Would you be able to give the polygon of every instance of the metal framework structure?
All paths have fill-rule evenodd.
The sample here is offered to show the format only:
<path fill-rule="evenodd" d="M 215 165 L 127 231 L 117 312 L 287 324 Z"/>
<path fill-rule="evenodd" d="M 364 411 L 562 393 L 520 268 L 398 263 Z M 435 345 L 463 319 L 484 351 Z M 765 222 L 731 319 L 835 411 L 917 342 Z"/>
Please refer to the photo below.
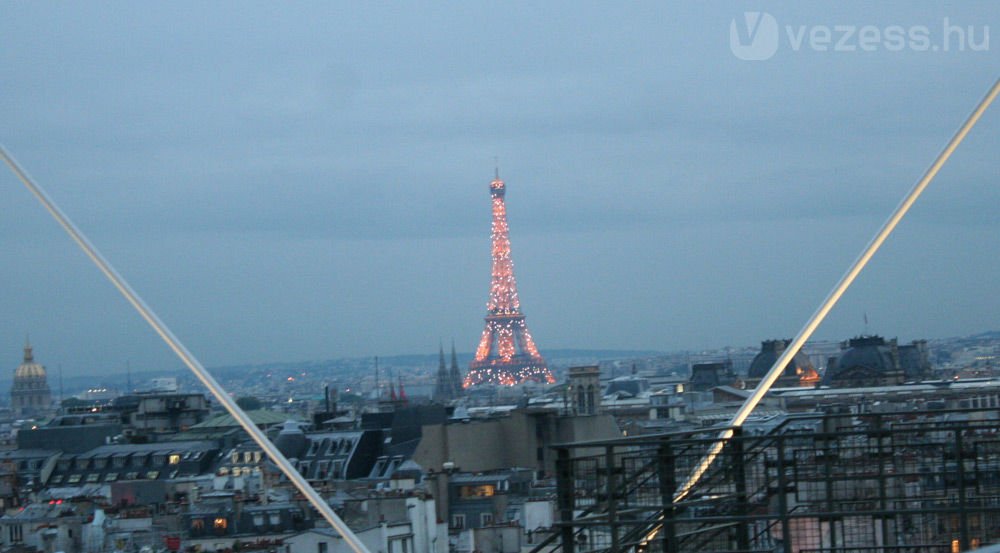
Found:
<path fill-rule="evenodd" d="M 540 553 L 615 553 L 627 551 L 698 552 L 862 553 L 948 553 L 1000 542 L 1000 413 L 993 408 L 863 414 L 838 413 L 792 416 L 768 433 L 741 432 L 738 427 L 695 488 L 682 500 L 672 501 L 680 485 L 713 444 L 719 428 L 611 441 L 567 444 L 557 447 L 557 481 L 559 518 L 555 533 L 533 549 Z M 644 541 L 651 528 L 660 528 L 653 540 Z"/>
<path fill-rule="evenodd" d="M 544 359 L 539 353 L 525 322 L 525 317 L 521 311 L 514 272 L 504 196 L 506 187 L 498 173 L 490 184 L 492 204 L 492 276 L 486 318 L 486 325 L 469 370 L 463 382 L 464 387 L 482 384 L 489 384 L 511 386 L 527 381 L 554 383 L 554 379 Z"/>

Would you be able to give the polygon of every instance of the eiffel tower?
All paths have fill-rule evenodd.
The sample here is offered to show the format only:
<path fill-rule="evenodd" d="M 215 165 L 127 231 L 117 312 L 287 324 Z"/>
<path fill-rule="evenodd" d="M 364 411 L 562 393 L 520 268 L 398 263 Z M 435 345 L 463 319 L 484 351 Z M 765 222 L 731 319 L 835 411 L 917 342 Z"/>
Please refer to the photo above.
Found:
<path fill-rule="evenodd" d="M 492 277 L 486 316 L 486 325 L 469 370 L 462 386 L 467 387 L 480 384 L 487 384 L 511 386 L 527 381 L 554 383 L 555 380 L 538 350 L 525 323 L 525 317 L 521 311 L 515 280 L 504 197 L 506 187 L 497 170 L 494 180 L 489 184 L 492 203 Z"/>

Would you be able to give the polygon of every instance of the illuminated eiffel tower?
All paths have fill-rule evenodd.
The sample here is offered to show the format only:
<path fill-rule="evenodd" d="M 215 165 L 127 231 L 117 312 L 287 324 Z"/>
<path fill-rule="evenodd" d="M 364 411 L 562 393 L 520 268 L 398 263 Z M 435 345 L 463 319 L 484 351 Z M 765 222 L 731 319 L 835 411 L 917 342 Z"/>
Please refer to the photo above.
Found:
<path fill-rule="evenodd" d="M 498 172 L 490 185 L 492 204 L 492 277 L 484 332 L 463 383 L 464 388 L 479 384 L 489 384 L 510 386 L 528 381 L 554 384 L 555 380 L 537 349 L 525 322 L 525 317 L 521 311 L 515 280 L 504 197 L 506 184 L 500 179 Z"/>

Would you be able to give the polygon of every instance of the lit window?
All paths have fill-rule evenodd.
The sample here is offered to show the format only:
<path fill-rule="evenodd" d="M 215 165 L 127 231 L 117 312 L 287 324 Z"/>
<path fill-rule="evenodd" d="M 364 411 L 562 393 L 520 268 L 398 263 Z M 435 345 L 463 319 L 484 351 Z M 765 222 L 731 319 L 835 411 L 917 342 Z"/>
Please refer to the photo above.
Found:
<path fill-rule="evenodd" d="M 245 451 L 243 454 L 243 462 L 248 464 L 252 462 L 253 458 L 253 453 L 250 451 Z"/>
<path fill-rule="evenodd" d="M 192 519 L 191 524 L 192 531 L 193 530 L 200 530 L 204 528 L 204 520 L 199 518 L 195 518 L 197 519 Z"/>
<path fill-rule="evenodd" d="M 111 482 L 116 481 L 118 477 L 118 473 L 111 472 L 113 473 L 108 473 L 105 477 L 105 482 Z"/>
<path fill-rule="evenodd" d="M 181 455 L 179 454 L 171 454 L 169 457 L 169 464 L 174 465 L 176 465 L 180 463 L 181 459 Z"/>
<path fill-rule="evenodd" d="M 460 496 L 464 498 L 475 497 L 489 497 L 495 495 L 495 487 L 492 485 L 482 485 L 478 486 L 463 486 L 460 490 Z"/>
<path fill-rule="evenodd" d="M 213 525 L 215 529 L 226 529 L 228 525 L 227 519 L 222 517 L 214 519 Z"/>

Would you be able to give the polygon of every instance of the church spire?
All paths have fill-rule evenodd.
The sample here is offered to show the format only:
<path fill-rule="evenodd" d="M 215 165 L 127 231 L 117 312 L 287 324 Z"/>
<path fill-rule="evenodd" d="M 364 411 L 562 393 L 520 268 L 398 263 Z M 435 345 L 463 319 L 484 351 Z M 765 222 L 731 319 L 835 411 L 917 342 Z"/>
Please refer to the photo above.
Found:
<path fill-rule="evenodd" d="M 454 339 L 452 339 L 451 348 L 451 368 L 449 374 L 449 382 L 452 396 L 456 398 L 462 394 L 463 390 L 463 378 L 459 369 L 455 347 Z"/>

